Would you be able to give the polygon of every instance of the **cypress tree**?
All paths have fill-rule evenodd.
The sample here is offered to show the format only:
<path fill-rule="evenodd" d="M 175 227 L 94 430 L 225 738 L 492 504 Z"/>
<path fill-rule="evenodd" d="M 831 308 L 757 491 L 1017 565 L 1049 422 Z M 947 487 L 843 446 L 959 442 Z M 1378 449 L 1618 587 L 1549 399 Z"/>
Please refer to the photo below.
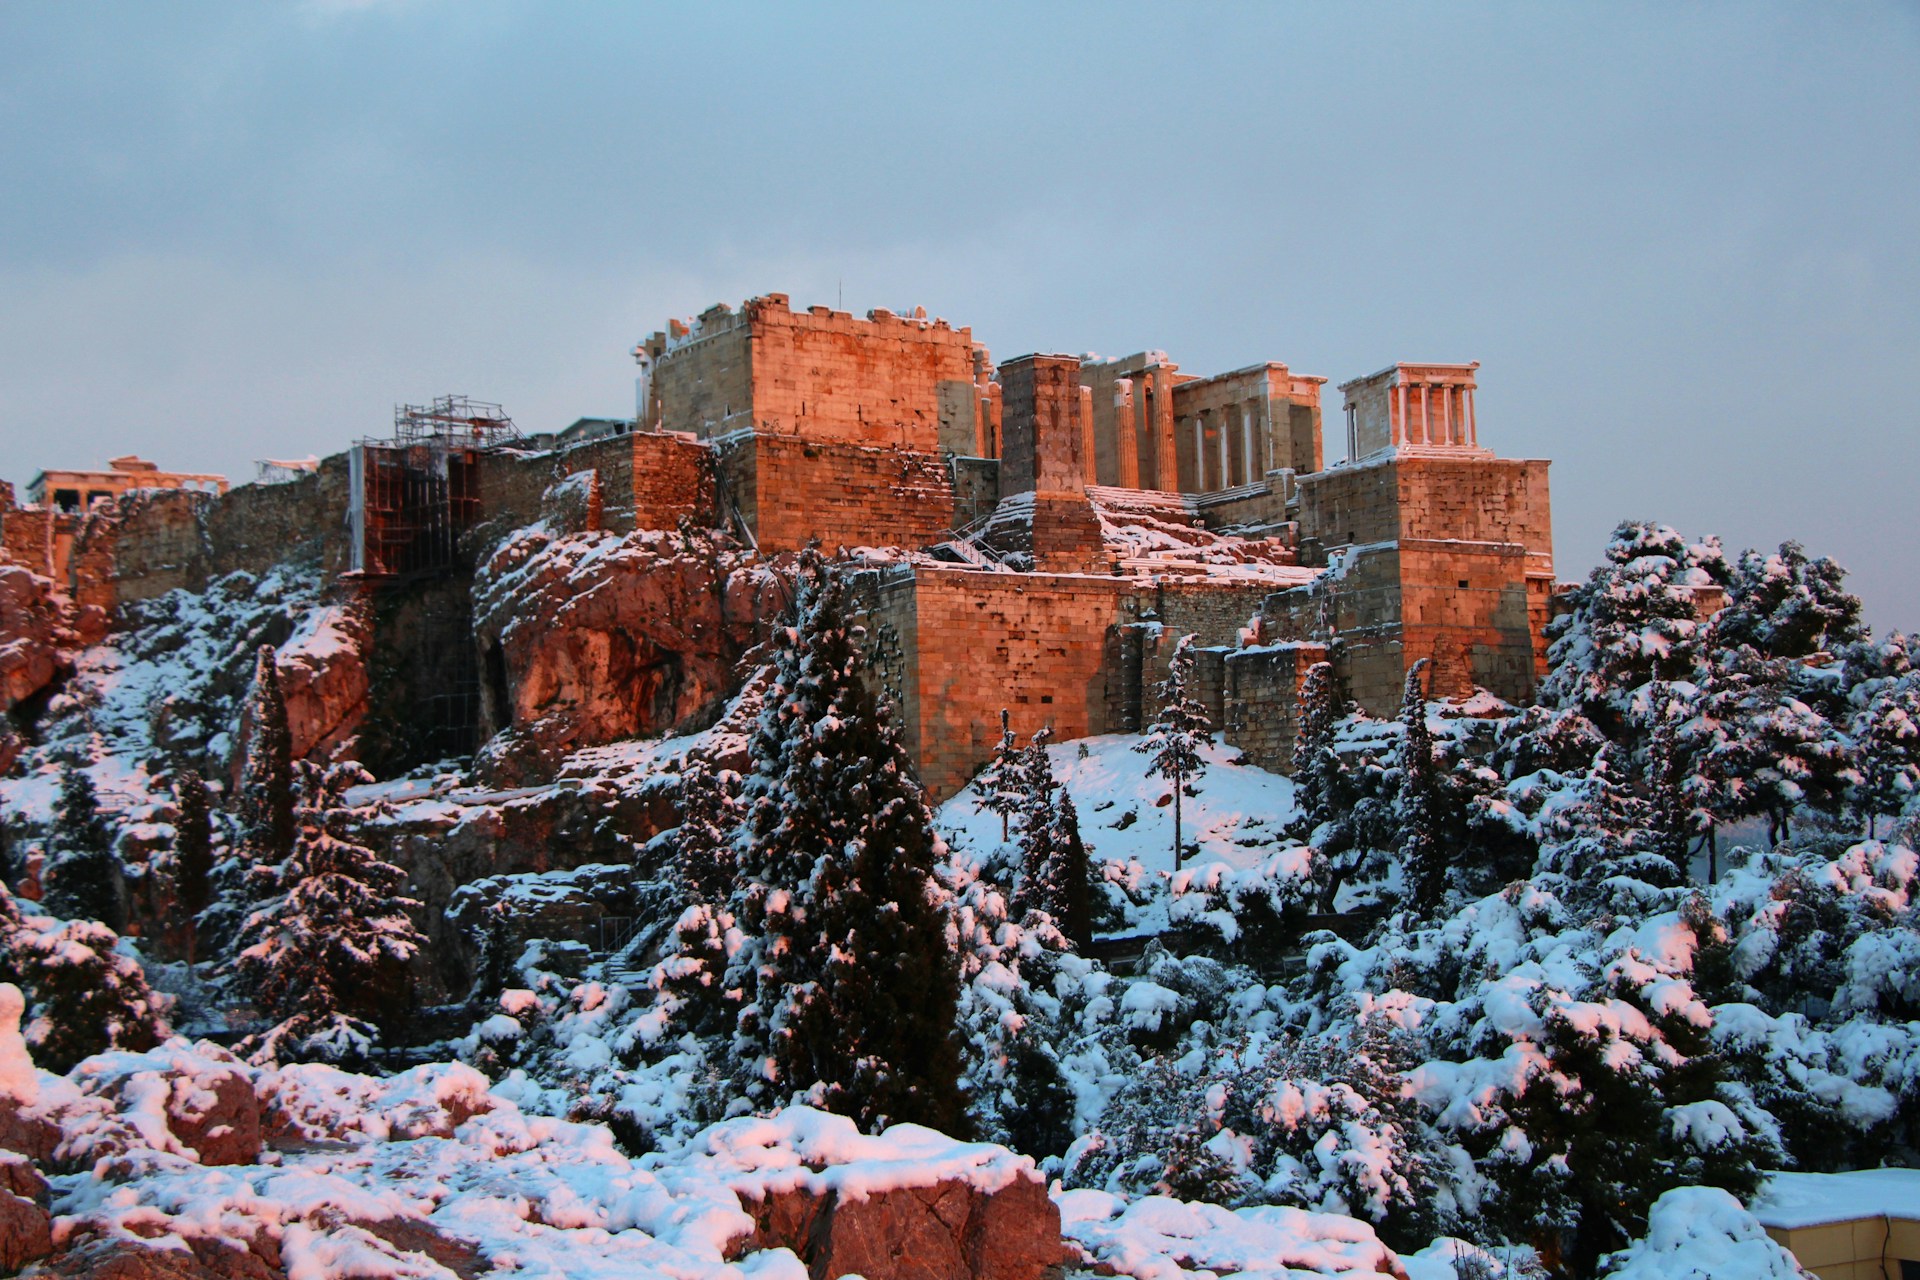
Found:
<path fill-rule="evenodd" d="M 242 845 L 255 866 L 279 864 L 293 851 L 295 836 L 293 773 L 287 711 L 279 682 L 274 648 L 262 645 L 257 655 L 256 672 L 244 714 L 248 732 L 237 800 Z"/>
<path fill-rule="evenodd" d="M 1044 912 L 1074 946 L 1083 946 L 1092 938 L 1091 865 L 1080 830 L 1077 809 L 1066 789 L 1055 783 L 1045 746 L 1050 731 L 1041 730 L 1023 755 L 1020 771 L 1023 790 L 1020 879 L 1011 903 L 1016 913 Z"/>
<path fill-rule="evenodd" d="M 61 765 L 60 794 L 56 804 L 50 854 L 45 875 L 44 903 L 50 912 L 69 919 L 99 920 L 117 930 L 124 925 L 121 870 L 112 850 L 112 834 L 99 813 L 96 793 L 87 772 L 71 764 Z"/>
<path fill-rule="evenodd" d="M 1335 818 L 1337 779 L 1340 763 L 1334 748 L 1334 732 L 1343 710 L 1338 699 L 1332 664 L 1320 661 L 1309 668 L 1299 694 L 1295 739 L 1291 754 L 1296 806 L 1301 814 L 1294 833 L 1301 839 L 1310 839 L 1314 832 Z"/>
<path fill-rule="evenodd" d="M 1205 705 L 1190 695 L 1194 671 L 1193 634 L 1179 640 L 1170 664 L 1168 678 L 1157 687 L 1163 709 L 1135 750 L 1151 756 L 1146 775 L 1165 777 L 1171 785 L 1174 816 L 1173 854 L 1176 871 L 1182 862 L 1182 797 L 1198 795 L 1196 781 L 1206 765 L 1199 749 L 1211 739 L 1211 726 Z"/>
<path fill-rule="evenodd" d="M 209 903 L 211 891 L 210 881 L 213 863 L 213 837 L 210 793 L 201 774 L 189 767 L 183 767 L 176 774 L 174 782 L 175 808 L 173 854 L 179 906 L 190 918 L 188 929 L 188 959 L 193 957 L 193 920 Z"/>
<path fill-rule="evenodd" d="M 1429 662 L 1423 659 L 1407 672 L 1401 716 L 1403 731 L 1398 764 L 1400 779 L 1399 812 L 1403 873 L 1410 905 L 1424 914 L 1437 907 L 1445 887 L 1445 853 L 1439 837 L 1438 782 L 1433 755 L 1433 741 L 1427 721 L 1423 673 Z"/>
<path fill-rule="evenodd" d="M 733 888 L 736 865 L 731 840 L 737 817 L 728 784 L 734 775 L 717 772 L 705 761 L 689 758 L 681 773 L 681 821 L 673 837 L 673 867 L 688 902 L 704 904 L 724 903 Z"/>
<path fill-rule="evenodd" d="M 734 1042 L 744 1090 L 761 1105 L 779 1105 L 796 1092 L 871 1129 L 908 1120 L 956 1132 L 964 1125 L 957 1029 L 958 973 L 932 877 L 936 843 L 930 811 L 891 719 L 857 678 L 862 660 L 846 620 L 846 588 L 810 550 L 798 568 L 792 621 L 773 634 L 773 680 L 749 749 L 753 767 L 742 790 L 746 813 L 735 848 L 740 861 L 730 911 L 746 941 L 732 960 L 725 986 L 742 994 Z"/>

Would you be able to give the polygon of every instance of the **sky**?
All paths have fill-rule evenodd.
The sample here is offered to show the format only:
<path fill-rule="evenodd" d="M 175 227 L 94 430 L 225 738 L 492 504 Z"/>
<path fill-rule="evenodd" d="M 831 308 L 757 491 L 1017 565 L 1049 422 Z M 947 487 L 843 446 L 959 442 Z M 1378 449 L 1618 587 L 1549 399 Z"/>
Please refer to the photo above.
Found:
<path fill-rule="evenodd" d="M 0 479 L 139 453 L 171 468 L 253 477 L 255 459 L 324 455 L 391 428 L 393 406 L 453 392 L 501 402 L 527 431 L 632 412 L 632 345 L 670 318 L 768 291 L 854 310 L 927 306 L 1005 357 L 1033 350 L 1117 354 L 1156 347 L 1200 375 L 1273 358 L 1326 378 L 1329 458 L 1343 448 L 1337 384 L 1400 360 L 1480 360 L 1480 440 L 1504 455 L 1551 458 L 1558 571 L 1582 578 L 1620 519 L 1653 518 L 1737 548 L 1795 540 L 1846 565 L 1876 629 L 1919 628 L 1920 303 L 1920 4 L 1175 4 L 546 4 L 440 0 L 55 5 L 0 0 Z"/>

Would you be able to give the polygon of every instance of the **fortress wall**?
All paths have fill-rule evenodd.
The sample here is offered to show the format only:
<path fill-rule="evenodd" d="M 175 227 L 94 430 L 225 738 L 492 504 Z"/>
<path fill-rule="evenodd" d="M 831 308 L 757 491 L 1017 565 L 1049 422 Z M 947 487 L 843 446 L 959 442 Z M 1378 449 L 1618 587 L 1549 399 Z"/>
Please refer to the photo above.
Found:
<path fill-rule="evenodd" d="M 652 393 L 661 408 L 660 424 L 664 430 L 693 432 L 703 438 L 755 425 L 753 402 L 752 342 L 746 315 L 720 305 L 703 314 L 698 321 L 698 336 L 683 339 L 658 357 L 652 376 Z"/>
<path fill-rule="evenodd" d="M 924 546 L 943 539 L 954 516 L 954 493 L 949 469 L 937 454 L 757 433 L 728 443 L 717 462 L 732 498 L 746 515 L 762 553 L 798 550 L 816 537 L 828 553 L 841 546 Z"/>
<path fill-rule="evenodd" d="M 783 294 L 748 301 L 744 309 L 751 330 L 752 426 L 812 440 L 900 447 L 928 453 L 945 446 L 956 452 L 972 452 L 977 416 L 973 346 L 970 330 L 873 310 L 865 320 L 821 306 L 794 313 Z"/>
<path fill-rule="evenodd" d="M 285 483 L 244 485 L 231 490 L 207 508 L 206 525 L 210 577 L 219 577 L 238 570 L 261 575 L 283 562 L 316 569 L 332 577 L 346 572 L 351 564 L 349 513 L 349 462 L 346 453 L 324 458 L 316 472 Z"/>
<path fill-rule="evenodd" d="M 712 452 L 709 446 L 687 436 L 664 433 L 637 433 L 630 437 L 633 447 L 628 457 L 631 522 L 635 528 L 674 529 L 684 517 L 709 527 L 718 523 L 714 494 Z"/>
<path fill-rule="evenodd" d="M 1221 726 L 1223 742 L 1242 751 L 1251 763 L 1275 772 L 1290 773 L 1293 744 L 1298 730 L 1299 693 L 1310 667 L 1327 658 L 1327 647 L 1317 643 L 1295 642 L 1226 652 L 1224 659 L 1225 683 Z"/>
<path fill-rule="evenodd" d="M 121 604 L 149 599 L 176 589 L 199 591 L 207 585 L 210 559 L 205 527 L 206 514 L 218 499 L 207 493 L 189 490 L 137 491 L 120 500 L 117 534 L 109 568 L 116 602 Z"/>
<path fill-rule="evenodd" d="M 999 738 L 1001 708 L 1011 712 L 1011 726 L 1023 742 L 1042 725 L 1051 725 L 1057 740 L 1107 732 L 1107 634 L 1114 625 L 1134 620 L 1133 582 L 1069 575 L 1012 575 L 918 566 L 911 583 L 915 612 L 909 634 L 917 657 L 913 744 L 923 779 L 936 802 L 953 794 L 986 762 Z"/>

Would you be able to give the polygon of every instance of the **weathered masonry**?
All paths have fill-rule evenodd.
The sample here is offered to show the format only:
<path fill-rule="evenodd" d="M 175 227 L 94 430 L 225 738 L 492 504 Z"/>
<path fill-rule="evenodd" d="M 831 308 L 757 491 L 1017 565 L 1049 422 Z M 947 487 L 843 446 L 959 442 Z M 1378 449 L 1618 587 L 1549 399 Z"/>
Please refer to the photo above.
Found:
<path fill-rule="evenodd" d="M 551 436 L 523 437 L 497 407 L 453 398 L 401 409 L 393 436 L 229 492 L 162 491 L 172 480 L 221 491 L 217 477 L 175 477 L 129 458 L 114 463 L 128 489 L 88 502 L 91 481 L 38 486 L 20 507 L 0 488 L 0 541 L 7 553 L 102 608 L 293 558 L 378 601 L 373 643 L 401 646 L 386 665 L 422 671 L 417 697 L 448 722 L 445 743 L 463 743 L 540 713 L 539 690 L 510 688 L 473 628 L 472 567 L 498 541 L 567 505 L 571 528 L 627 537 L 692 524 L 728 530 L 747 556 L 776 557 L 816 542 L 855 572 L 876 678 L 891 691 L 925 780 L 937 797 L 956 790 L 988 757 L 1005 707 L 1022 735 L 1049 724 L 1061 737 L 1136 729 L 1154 714 L 1153 690 L 1180 635 L 1198 636 L 1202 692 L 1227 740 L 1267 767 L 1286 767 L 1300 682 L 1313 662 L 1330 660 L 1361 707 L 1390 715 L 1410 667 L 1425 660 L 1435 695 L 1484 689 L 1515 703 L 1530 699 L 1545 662 L 1543 631 L 1554 590 L 1548 462 L 1502 458 L 1481 444 L 1475 363 L 1400 363 L 1340 386 L 1343 458 L 1329 463 L 1323 444 L 1322 379 L 1273 360 L 1210 376 L 1190 376 L 1158 349 L 1113 359 L 1034 353 L 996 362 L 970 332 L 923 312 L 800 310 L 771 293 L 670 324 L 635 347 L 641 375 L 634 419 L 584 419 Z M 77 487 L 83 500 L 71 511 L 49 497 Z"/>

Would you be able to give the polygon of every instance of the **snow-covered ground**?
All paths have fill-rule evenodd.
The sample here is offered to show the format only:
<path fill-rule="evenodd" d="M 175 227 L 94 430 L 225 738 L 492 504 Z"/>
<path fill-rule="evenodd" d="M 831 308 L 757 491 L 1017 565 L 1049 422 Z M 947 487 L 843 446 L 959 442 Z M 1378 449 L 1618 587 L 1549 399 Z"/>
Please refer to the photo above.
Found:
<path fill-rule="evenodd" d="M 1048 754 L 1056 778 L 1071 795 L 1079 811 L 1082 836 L 1091 855 L 1111 862 L 1136 863 L 1147 873 L 1172 873 L 1173 811 L 1171 787 L 1163 778 L 1147 776 L 1148 757 L 1134 750 L 1140 735 L 1110 734 L 1048 745 Z M 1215 742 L 1204 749 L 1208 769 L 1194 784 L 1200 794 L 1182 799 L 1182 841 L 1199 849 L 1185 860 L 1188 868 L 1218 861 L 1238 871 L 1256 867 L 1281 844 L 1284 828 L 1295 816 L 1293 783 L 1288 778 L 1239 762 L 1240 752 Z M 1001 843 L 1001 818 L 982 806 L 980 794 L 971 785 L 942 805 L 936 817 L 941 831 L 957 850 L 986 851 Z"/>

